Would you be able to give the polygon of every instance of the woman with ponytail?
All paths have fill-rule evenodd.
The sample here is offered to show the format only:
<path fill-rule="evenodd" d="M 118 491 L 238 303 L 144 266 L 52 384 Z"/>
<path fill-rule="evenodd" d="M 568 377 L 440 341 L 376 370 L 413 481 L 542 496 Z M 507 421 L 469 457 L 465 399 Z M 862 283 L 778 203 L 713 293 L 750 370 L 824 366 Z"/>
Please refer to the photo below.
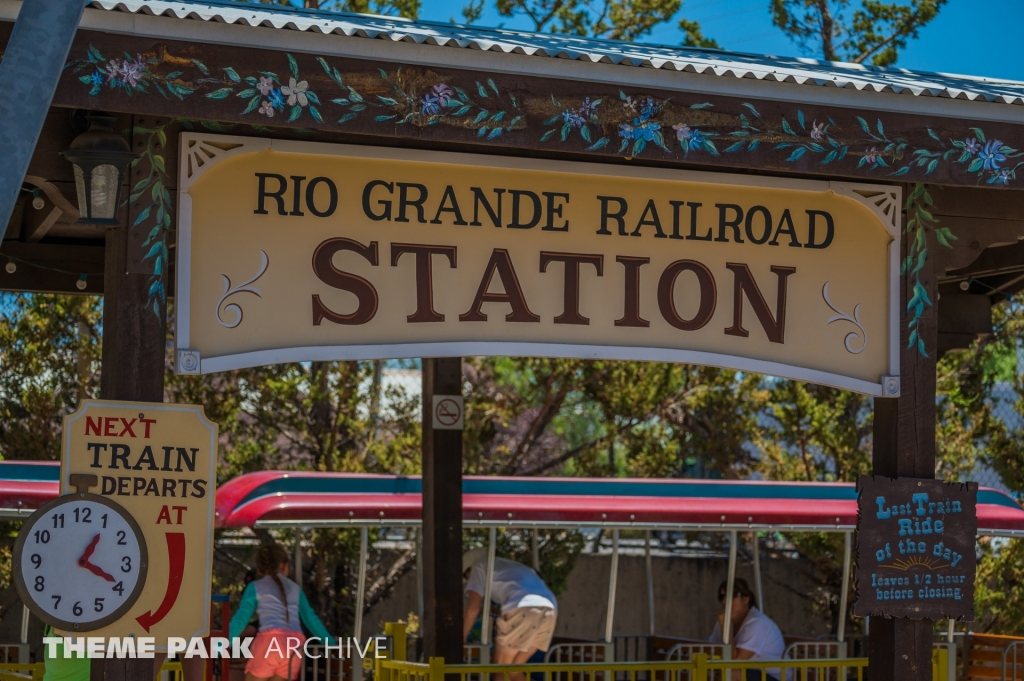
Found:
<path fill-rule="evenodd" d="M 298 678 L 302 663 L 301 651 L 305 641 L 300 622 L 323 643 L 335 643 L 312 609 L 300 587 L 288 577 L 289 570 L 288 555 L 280 545 L 273 544 L 262 547 L 257 556 L 257 571 L 259 578 L 246 585 L 240 605 L 230 623 L 230 637 L 236 639 L 248 624 L 254 612 L 258 615 L 260 628 L 251 647 L 252 657 L 245 666 L 246 680 L 269 679 L 273 681 L 293 681 Z"/>

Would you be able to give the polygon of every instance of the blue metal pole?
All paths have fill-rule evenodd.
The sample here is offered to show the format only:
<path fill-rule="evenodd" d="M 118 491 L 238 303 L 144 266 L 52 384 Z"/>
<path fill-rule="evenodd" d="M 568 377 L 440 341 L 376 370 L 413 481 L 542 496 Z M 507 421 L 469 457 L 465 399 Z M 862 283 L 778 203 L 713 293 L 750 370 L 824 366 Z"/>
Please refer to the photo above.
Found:
<path fill-rule="evenodd" d="M 4 235 L 65 63 L 87 0 L 24 0 L 0 65 L 0 92 L 6 93 L 0 100 L 0 180 L 0 242 Z"/>

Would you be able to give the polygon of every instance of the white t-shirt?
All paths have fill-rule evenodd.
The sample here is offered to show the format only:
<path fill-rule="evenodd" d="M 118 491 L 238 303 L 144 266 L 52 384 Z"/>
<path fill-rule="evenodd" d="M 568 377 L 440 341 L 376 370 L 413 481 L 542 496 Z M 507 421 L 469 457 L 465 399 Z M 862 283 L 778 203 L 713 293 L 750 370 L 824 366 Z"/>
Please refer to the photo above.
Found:
<path fill-rule="evenodd" d="M 785 641 L 779 628 L 771 619 L 752 605 L 738 630 L 734 634 L 732 643 L 738 648 L 752 652 L 754 660 L 780 660 L 785 650 Z M 717 621 L 708 642 L 715 643 L 723 643 L 722 628 Z M 773 674 L 778 677 L 779 670 L 775 669 Z M 774 670 L 768 670 L 769 675 Z"/>
<path fill-rule="evenodd" d="M 557 609 L 555 597 L 534 570 L 522 564 L 496 556 L 494 566 L 490 599 L 500 604 L 502 614 L 521 607 L 545 607 Z M 466 592 L 472 591 L 484 596 L 487 560 L 485 557 L 472 566 Z"/>
<path fill-rule="evenodd" d="M 284 575 L 278 574 L 287 598 L 287 606 L 282 602 L 280 589 L 271 576 L 267 575 L 253 582 L 257 596 L 257 614 L 259 618 L 260 630 L 281 629 L 293 631 L 301 631 L 299 610 L 300 594 L 300 588 L 296 583 Z"/>

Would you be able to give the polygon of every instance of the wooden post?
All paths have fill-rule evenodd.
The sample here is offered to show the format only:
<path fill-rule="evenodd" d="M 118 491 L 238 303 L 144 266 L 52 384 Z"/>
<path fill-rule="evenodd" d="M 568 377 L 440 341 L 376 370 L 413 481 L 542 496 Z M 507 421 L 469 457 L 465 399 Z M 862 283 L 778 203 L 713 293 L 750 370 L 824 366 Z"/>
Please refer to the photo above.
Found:
<path fill-rule="evenodd" d="M 938 292 L 935 265 L 939 246 L 928 232 L 928 259 L 918 276 L 933 305 L 925 308 L 917 326 L 919 337 L 923 339 L 927 356 L 921 354 L 916 344 L 909 348 L 909 315 L 901 314 L 900 398 L 874 398 L 873 447 L 872 462 L 874 474 L 892 477 L 934 478 L 936 450 L 935 441 L 936 397 L 937 317 Z M 932 669 L 932 621 L 875 617 L 871 623 L 869 638 L 869 674 L 872 681 L 930 681 Z M 914 278 L 905 274 L 901 278 L 901 310 L 905 310 L 908 299 L 913 296 Z M 906 257 L 910 241 L 916 234 L 903 234 L 901 258 Z"/>
<path fill-rule="evenodd" d="M 422 450 L 423 487 L 422 504 L 424 609 L 423 630 L 425 658 L 443 657 L 446 663 L 461 663 L 463 655 L 462 630 L 463 601 L 461 572 L 462 540 L 462 430 L 435 430 L 432 426 L 433 395 L 462 395 L 462 358 L 424 359 L 422 364 L 423 407 Z"/>
<path fill-rule="evenodd" d="M 155 310 L 149 295 L 151 275 L 127 273 L 127 254 L 130 235 L 128 227 L 123 224 L 107 232 L 105 256 L 102 360 L 100 398 L 110 400 L 163 402 L 166 337 L 166 308 L 163 300 Z M 153 659 L 96 659 L 91 661 L 91 681 L 153 681 L 155 671 Z M 132 224 L 137 216 L 136 206 L 130 204 L 127 224 Z"/>

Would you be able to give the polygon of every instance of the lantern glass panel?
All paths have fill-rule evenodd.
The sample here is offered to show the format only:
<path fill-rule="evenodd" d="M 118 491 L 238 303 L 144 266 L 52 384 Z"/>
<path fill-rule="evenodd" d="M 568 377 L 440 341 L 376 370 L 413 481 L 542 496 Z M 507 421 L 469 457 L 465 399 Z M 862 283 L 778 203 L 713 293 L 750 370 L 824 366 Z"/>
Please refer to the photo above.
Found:
<path fill-rule="evenodd" d="M 118 178 L 118 171 L 116 166 L 109 164 L 104 164 L 93 168 L 91 175 L 91 188 L 90 217 L 96 219 L 114 219 L 117 210 Z"/>
<path fill-rule="evenodd" d="M 86 187 L 83 169 L 77 164 L 73 165 L 75 180 L 78 197 L 78 206 L 82 217 L 89 217 L 87 213 L 89 205 L 86 194 Z"/>

